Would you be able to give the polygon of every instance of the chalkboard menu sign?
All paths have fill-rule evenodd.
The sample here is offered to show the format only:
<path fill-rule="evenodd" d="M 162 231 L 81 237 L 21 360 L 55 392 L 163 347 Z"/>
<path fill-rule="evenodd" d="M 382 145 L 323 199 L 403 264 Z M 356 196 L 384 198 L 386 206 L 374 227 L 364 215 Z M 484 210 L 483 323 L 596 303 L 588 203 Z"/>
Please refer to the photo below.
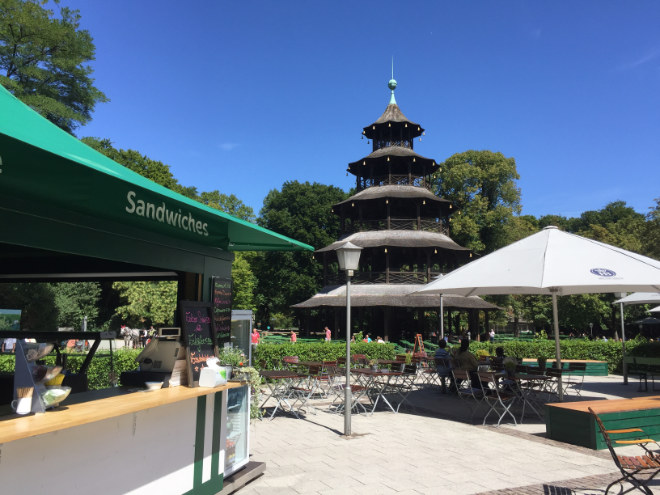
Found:
<path fill-rule="evenodd" d="M 221 341 L 229 340 L 231 329 L 231 316 L 232 294 L 232 281 L 230 278 L 212 277 L 212 292 L 213 314 L 216 336 Z"/>
<path fill-rule="evenodd" d="M 186 349 L 188 365 L 188 380 L 189 386 L 197 386 L 201 370 L 205 364 L 207 359 L 217 355 L 212 308 L 211 304 L 203 302 L 191 301 L 181 301 L 179 305 L 180 311 L 181 327 L 184 341 L 186 345 Z"/>

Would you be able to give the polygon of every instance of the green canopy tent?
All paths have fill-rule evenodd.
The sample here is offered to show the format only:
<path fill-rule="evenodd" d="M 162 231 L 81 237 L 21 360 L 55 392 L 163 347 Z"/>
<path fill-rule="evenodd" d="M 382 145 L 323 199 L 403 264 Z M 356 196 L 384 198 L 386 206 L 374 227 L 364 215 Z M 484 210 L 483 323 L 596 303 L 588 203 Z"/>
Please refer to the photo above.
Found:
<path fill-rule="evenodd" d="M 33 277 L 73 279 L 113 272 L 115 277 L 172 278 L 173 272 L 227 275 L 227 267 L 219 268 L 216 261 L 224 265 L 232 259 L 231 251 L 264 250 L 314 250 L 310 246 L 208 207 L 157 184 L 116 163 L 43 118 L 0 86 L 0 257 L 4 261 L 0 270 L 0 280 L 22 280 Z"/>

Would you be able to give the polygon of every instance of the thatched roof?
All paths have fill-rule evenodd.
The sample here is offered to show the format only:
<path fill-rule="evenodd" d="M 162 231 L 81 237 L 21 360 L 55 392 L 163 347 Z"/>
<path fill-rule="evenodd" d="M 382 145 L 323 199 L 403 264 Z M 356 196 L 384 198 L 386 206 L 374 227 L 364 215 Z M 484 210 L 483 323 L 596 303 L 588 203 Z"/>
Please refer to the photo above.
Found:
<path fill-rule="evenodd" d="M 439 164 L 432 159 L 424 157 L 418 154 L 411 149 L 403 146 L 387 146 L 374 151 L 365 157 L 357 161 L 349 163 L 348 170 L 355 175 L 363 175 L 368 169 L 367 165 L 379 165 L 383 166 L 382 173 L 387 173 L 388 169 L 393 173 L 398 174 L 408 174 L 408 166 L 412 166 L 418 175 L 429 174 L 433 173 L 439 168 Z M 388 168 L 383 167 L 388 164 Z"/>
<path fill-rule="evenodd" d="M 372 140 L 376 132 L 373 126 L 378 127 L 381 125 L 391 123 L 397 125 L 407 126 L 413 138 L 418 136 L 424 131 L 419 124 L 409 121 L 403 114 L 397 104 L 391 102 L 386 108 L 383 114 L 373 123 L 363 129 L 363 134 Z"/>
<path fill-rule="evenodd" d="M 413 247 L 417 248 L 428 247 L 438 248 L 459 251 L 468 251 L 470 250 L 459 245 L 446 235 L 439 233 L 417 230 L 380 230 L 376 231 L 367 231 L 354 233 L 344 237 L 330 245 L 317 250 L 316 252 L 326 252 L 333 251 L 343 246 L 346 242 L 350 242 L 357 246 L 364 248 L 379 247 L 383 246 L 390 247 Z"/>
<path fill-rule="evenodd" d="M 415 291 L 420 290 L 423 285 L 395 284 L 351 284 L 351 307 L 369 307 L 376 306 L 428 308 L 439 309 L 440 305 L 440 294 L 416 294 Z M 337 286 L 326 286 L 318 293 L 309 299 L 291 307 L 295 308 L 342 307 L 346 305 L 346 285 Z M 444 294 L 443 299 L 443 307 L 448 308 L 473 309 L 498 309 L 498 307 L 485 301 L 477 296 L 466 297 L 456 295 Z"/>
<path fill-rule="evenodd" d="M 333 206 L 349 203 L 355 201 L 360 201 L 380 199 L 391 198 L 416 198 L 423 199 L 440 203 L 449 203 L 451 202 L 435 195 L 430 191 L 422 187 L 407 185 L 384 185 L 382 186 L 373 186 L 361 191 L 347 199 Z"/>

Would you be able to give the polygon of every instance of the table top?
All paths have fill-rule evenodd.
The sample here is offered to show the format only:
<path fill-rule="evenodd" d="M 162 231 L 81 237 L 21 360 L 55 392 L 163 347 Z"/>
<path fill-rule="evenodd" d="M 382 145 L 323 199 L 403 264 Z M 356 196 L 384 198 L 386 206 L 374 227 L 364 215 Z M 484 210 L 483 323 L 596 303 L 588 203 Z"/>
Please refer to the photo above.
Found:
<path fill-rule="evenodd" d="M 578 411 L 587 412 L 590 406 L 598 414 L 613 412 L 619 412 L 650 409 L 660 409 L 660 396 L 645 396 L 631 399 L 613 399 L 603 400 L 581 401 L 569 402 L 546 404 L 546 407 L 550 407 L 564 409 L 570 409 Z"/>
<path fill-rule="evenodd" d="M 263 370 L 258 373 L 262 377 L 272 379 L 276 379 L 297 378 L 301 376 L 301 375 L 295 372 L 288 370 Z"/>

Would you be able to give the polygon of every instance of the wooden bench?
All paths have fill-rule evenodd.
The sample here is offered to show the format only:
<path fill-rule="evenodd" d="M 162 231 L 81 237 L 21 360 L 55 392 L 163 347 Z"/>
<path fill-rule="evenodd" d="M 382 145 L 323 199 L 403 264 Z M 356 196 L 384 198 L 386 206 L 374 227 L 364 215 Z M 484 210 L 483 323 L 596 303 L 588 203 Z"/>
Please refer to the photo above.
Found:
<path fill-rule="evenodd" d="M 546 433 L 548 438 L 593 449 L 603 449 L 607 447 L 595 421 L 587 408 L 591 407 L 601 419 L 608 430 L 635 428 L 640 428 L 644 430 L 644 436 L 656 440 L 660 440 L 660 395 L 630 399 L 603 400 L 570 402 L 546 404 L 545 409 Z M 616 438 L 622 440 L 637 438 L 634 432 Z"/>
<path fill-rule="evenodd" d="M 655 377 L 660 376 L 660 358 L 630 356 L 626 356 L 623 361 L 627 367 L 627 371 L 628 375 L 639 376 L 639 391 L 648 391 L 648 379 L 651 378 L 653 391 L 657 391 L 655 384 Z M 644 384 L 644 388 L 642 388 L 642 383 Z"/>

